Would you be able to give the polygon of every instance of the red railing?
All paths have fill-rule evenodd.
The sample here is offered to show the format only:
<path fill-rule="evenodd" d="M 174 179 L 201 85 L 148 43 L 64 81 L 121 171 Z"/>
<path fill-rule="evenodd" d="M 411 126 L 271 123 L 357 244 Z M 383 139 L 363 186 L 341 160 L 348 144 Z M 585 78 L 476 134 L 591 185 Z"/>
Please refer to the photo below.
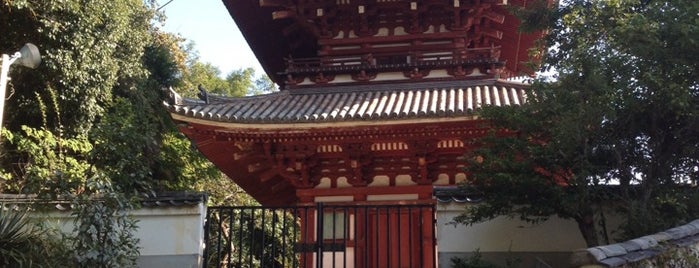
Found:
<path fill-rule="evenodd" d="M 377 53 L 367 53 L 362 55 L 334 56 L 307 58 L 287 58 L 287 72 L 294 72 L 355 69 L 378 69 L 396 67 L 407 67 L 424 65 L 439 66 L 448 66 L 493 60 L 497 60 L 499 56 L 500 47 L 492 47 L 490 48 L 481 48 L 463 49 L 446 51 L 442 50 L 436 51 L 420 51 L 420 53 L 391 52 Z"/>

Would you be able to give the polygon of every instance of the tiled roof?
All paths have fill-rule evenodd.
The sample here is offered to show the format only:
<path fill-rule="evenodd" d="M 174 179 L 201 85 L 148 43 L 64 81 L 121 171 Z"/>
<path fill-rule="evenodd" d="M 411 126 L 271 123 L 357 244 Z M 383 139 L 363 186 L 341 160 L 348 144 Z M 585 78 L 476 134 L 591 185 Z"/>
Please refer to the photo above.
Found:
<path fill-rule="evenodd" d="M 169 102 L 164 104 L 171 113 L 191 118 L 222 122 L 260 124 L 333 122 L 348 121 L 410 119 L 454 117 L 472 115 L 473 111 L 485 105 L 505 106 L 522 104 L 526 100 L 525 91 L 528 86 L 522 83 L 491 79 L 474 81 L 455 81 L 370 85 L 334 86 L 288 90 L 265 95 L 237 98 L 228 98 L 210 95 L 207 102 L 201 100 L 183 99 L 173 92 Z"/>
<path fill-rule="evenodd" d="M 161 192 L 151 196 L 144 196 L 139 199 L 140 204 L 144 207 L 165 207 L 188 206 L 192 206 L 200 204 L 206 204 L 208 197 L 206 193 L 202 192 Z M 32 205 L 41 205 L 55 208 L 59 210 L 67 210 L 71 209 L 71 200 L 66 198 L 49 200 L 47 199 L 42 199 L 35 195 L 17 194 L 0 194 L 0 209 L 6 209 L 5 205 L 11 208 L 15 208 L 24 207 Z"/>
<path fill-rule="evenodd" d="M 574 267 L 582 267 L 588 265 L 600 265 L 604 267 L 619 267 L 652 258 L 662 253 L 673 249 L 685 247 L 696 248 L 699 243 L 699 218 L 685 225 L 673 228 L 654 234 L 645 236 L 620 243 L 595 247 L 579 250 L 573 253 L 572 260 Z"/>
<path fill-rule="evenodd" d="M 207 193 L 201 192 L 161 192 L 154 195 L 155 196 L 150 196 L 141 198 L 140 202 L 143 207 L 159 207 L 182 206 L 189 206 L 201 204 L 207 205 L 206 204 L 208 197 Z"/>
<path fill-rule="evenodd" d="M 449 203 L 453 202 L 458 203 L 480 203 L 485 199 L 483 193 L 472 189 L 470 190 L 465 189 L 458 186 L 434 186 L 433 191 L 433 195 L 439 203 Z"/>

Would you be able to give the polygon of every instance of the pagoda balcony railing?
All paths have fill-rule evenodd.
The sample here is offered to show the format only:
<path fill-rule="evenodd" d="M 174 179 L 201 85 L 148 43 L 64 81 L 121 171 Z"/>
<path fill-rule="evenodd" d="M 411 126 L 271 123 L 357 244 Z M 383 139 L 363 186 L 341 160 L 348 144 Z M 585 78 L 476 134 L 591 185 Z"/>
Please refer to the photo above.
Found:
<path fill-rule="evenodd" d="M 449 51 L 436 51 L 410 54 L 406 53 L 367 53 L 362 55 L 350 56 L 341 56 L 331 57 L 331 56 L 307 58 L 288 58 L 286 63 L 287 65 L 286 74 L 340 73 L 349 73 L 361 71 L 399 71 L 410 70 L 416 68 L 429 68 L 429 69 L 460 66 L 489 65 L 501 63 L 498 59 L 499 55 L 500 47 L 489 47 L 487 48 L 474 48 L 461 50 L 457 52 Z"/>
<path fill-rule="evenodd" d="M 370 4 L 375 2 L 379 4 L 383 3 L 406 2 L 415 1 L 413 0 L 337 0 L 332 2 L 336 5 L 349 5 Z M 480 3 L 491 4 L 496 4 L 500 5 L 507 4 L 508 0 L 481 0 Z M 307 4 L 323 4 L 327 2 L 323 0 L 303 0 L 298 3 Z"/>

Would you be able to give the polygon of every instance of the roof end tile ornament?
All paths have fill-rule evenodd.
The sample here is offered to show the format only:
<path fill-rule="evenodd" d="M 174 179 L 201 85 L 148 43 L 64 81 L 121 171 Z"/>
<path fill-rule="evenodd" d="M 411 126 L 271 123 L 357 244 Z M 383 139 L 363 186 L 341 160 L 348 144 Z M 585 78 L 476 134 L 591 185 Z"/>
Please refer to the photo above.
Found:
<path fill-rule="evenodd" d="M 171 87 L 169 87 L 168 90 L 168 99 L 165 101 L 167 105 L 179 105 L 183 104 L 183 98 Z"/>

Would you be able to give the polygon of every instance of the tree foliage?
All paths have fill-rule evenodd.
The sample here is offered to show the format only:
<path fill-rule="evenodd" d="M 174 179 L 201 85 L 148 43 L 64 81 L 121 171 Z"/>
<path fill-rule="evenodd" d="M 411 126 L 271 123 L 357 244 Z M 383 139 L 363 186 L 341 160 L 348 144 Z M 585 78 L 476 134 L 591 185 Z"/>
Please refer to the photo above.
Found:
<path fill-rule="evenodd" d="M 632 237 L 657 231 L 698 216 L 695 187 L 699 170 L 699 61 L 698 57 L 699 29 L 696 16 L 699 12 L 699 2 L 689 0 L 637 1 L 608 0 L 604 1 L 569 0 L 551 9 L 544 9 L 529 13 L 528 26 L 545 25 L 549 33 L 545 45 L 550 48 L 544 58 L 544 68 L 554 68 L 559 74 L 553 81 L 537 81 L 532 85 L 527 104 L 509 108 L 486 107 L 481 114 L 495 129 L 507 129 L 485 139 L 481 148 L 473 152 L 468 170 L 471 179 L 467 187 L 475 187 L 489 195 L 486 204 L 473 207 L 458 219 L 463 222 L 473 223 L 504 215 L 535 221 L 554 215 L 576 220 L 587 243 L 592 246 L 599 243 L 599 222 L 604 220 L 603 207 L 614 207 L 624 220 L 621 236 Z"/>
<path fill-rule="evenodd" d="M 136 222 L 128 213 L 133 207 L 133 203 L 126 197 L 115 189 L 108 177 L 97 175 L 86 180 L 85 194 L 80 195 L 72 201 L 74 221 L 74 237 L 68 240 L 71 242 L 72 261 L 75 267 L 136 267 L 136 260 L 139 255 L 138 246 L 139 239 L 134 236 L 137 229 Z"/>
<path fill-rule="evenodd" d="M 39 45 L 44 60 L 38 70 L 28 71 L 19 69 L 20 74 L 13 74 L 13 83 L 16 87 L 14 98 L 7 105 L 6 110 L 23 110 L 22 120 L 10 120 L 5 123 L 14 126 L 39 121 L 41 117 L 34 101 L 34 93 L 47 88 L 55 89 L 60 100 L 61 110 L 72 112 L 61 114 L 58 121 L 65 125 L 67 131 L 73 131 L 78 134 L 86 134 L 97 119 L 104 114 L 105 108 L 112 100 L 112 91 L 117 88 L 123 90 L 135 90 L 137 86 L 136 82 L 147 74 L 141 63 L 141 57 L 146 46 L 150 41 L 148 30 L 153 13 L 143 2 L 134 0 L 111 2 L 87 1 L 23 1 L 3 1 L 1 14 L 3 27 L 0 33 L 3 37 L 0 47 L 3 51 L 13 51 L 26 42 L 33 42 Z"/>
<path fill-rule="evenodd" d="M 56 164 L 74 158 L 98 169 L 111 179 L 120 191 L 143 192 L 154 190 L 166 190 L 171 186 L 181 189 L 190 182 L 202 179 L 201 175 L 214 176 L 213 167 L 185 145 L 186 140 L 175 127 L 162 105 L 168 87 L 184 87 L 210 79 L 221 85 L 218 92 L 244 95 L 245 90 L 253 86 L 252 69 L 243 71 L 227 80 L 219 77 L 220 72 L 213 66 L 199 62 L 191 44 L 184 44 L 184 39 L 176 35 L 162 32 L 157 27 L 159 16 L 148 2 L 136 1 L 122 1 L 115 3 L 73 0 L 64 3 L 24 1 L 2 1 L 0 21 L 2 25 L 0 47 L 4 51 L 11 51 L 29 40 L 38 44 L 43 56 L 43 63 L 37 70 L 11 69 L 12 82 L 6 112 L 5 126 L 12 136 L 5 140 L 2 161 L 5 176 L 2 181 L 3 191 L 10 193 L 79 192 L 85 179 L 48 178 L 46 174 L 85 173 L 66 164 Z M 78 151 L 72 150 L 63 143 L 78 141 L 85 147 Z M 209 171 L 202 173 L 183 170 L 192 168 L 190 162 Z"/>
<path fill-rule="evenodd" d="M 183 179 L 178 177 L 157 177 L 168 164 L 168 159 L 159 158 L 163 134 L 177 132 L 161 104 L 165 94 L 163 88 L 178 82 L 178 55 L 169 49 L 173 44 L 166 34 L 161 33 L 151 24 L 157 17 L 150 4 L 135 0 L 114 2 L 76 1 L 2 1 L 0 7 L 0 50 L 13 51 L 27 41 L 39 45 L 44 62 L 37 70 L 11 69 L 12 78 L 3 131 L 2 158 L 3 177 L 0 181 L 3 193 L 36 194 L 43 198 L 71 199 L 75 202 L 76 230 L 66 243 L 72 246 L 70 267 L 117 267 L 132 266 L 138 251 L 133 235 L 135 224 L 126 214 L 133 206 L 133 197 L 167 184 L 160 181 Z"/>
<path fill-rule="evenodd" d="M 188 65 L 182 77 L 181 94 L 190 97 L 195 97 L 198 92 L 198 86 L 200 85 L 209 92 L 219 95 L 234 97 L 240 97 L 248 95 L 257 95 L 271 92 L 275 90 L 275 86 L 271 80 L 266 76 L 255 77 L 255 71 L 251 68 L 240 69 L 232 71 L 223 78 L 219 69 L 209 63 L 204 63 L 196 61 Z"/>
<path fill-rule="evenodd" d="M 83 0 L 51 1 L 1 0 L 0 8 L 0 52 L 7 53 L 14 51 L 29 41 L 40 47 L 43 62 L 37 70 L 12 67 L 1 142 L 0 173 L 0 193 L 35 194 L 42 198 L 73 200 L 75 209 L 76 228 L 72 242 L 74 266 L 93 267 L 114 267 L 131 266 L 137 253 L 136 241 L 131 236 L 136 226 L 126 213 L 135 206 L 136 197 L 169 190 L 214 190 L 217 194 L 211 199 L 224 204 L 255 202 L 240 191 L 211 164 L 192 148 L 188 140 L 179 132 L 162 105 L 169 87 L 175 87 L 196 95 L 196 85 L 202 84 L 213 93 L 242 97 L 258 87 L 267 90 L 274 85 L 263 78 L 255 78 L 252 68 L 235 71 L 224 78 L 216 67 L 199 61 L 193 45 L 177 35 L 163 32 L 158 28 L 165 18 L 154 9 L 155 1 L 93 1 Z"/>

